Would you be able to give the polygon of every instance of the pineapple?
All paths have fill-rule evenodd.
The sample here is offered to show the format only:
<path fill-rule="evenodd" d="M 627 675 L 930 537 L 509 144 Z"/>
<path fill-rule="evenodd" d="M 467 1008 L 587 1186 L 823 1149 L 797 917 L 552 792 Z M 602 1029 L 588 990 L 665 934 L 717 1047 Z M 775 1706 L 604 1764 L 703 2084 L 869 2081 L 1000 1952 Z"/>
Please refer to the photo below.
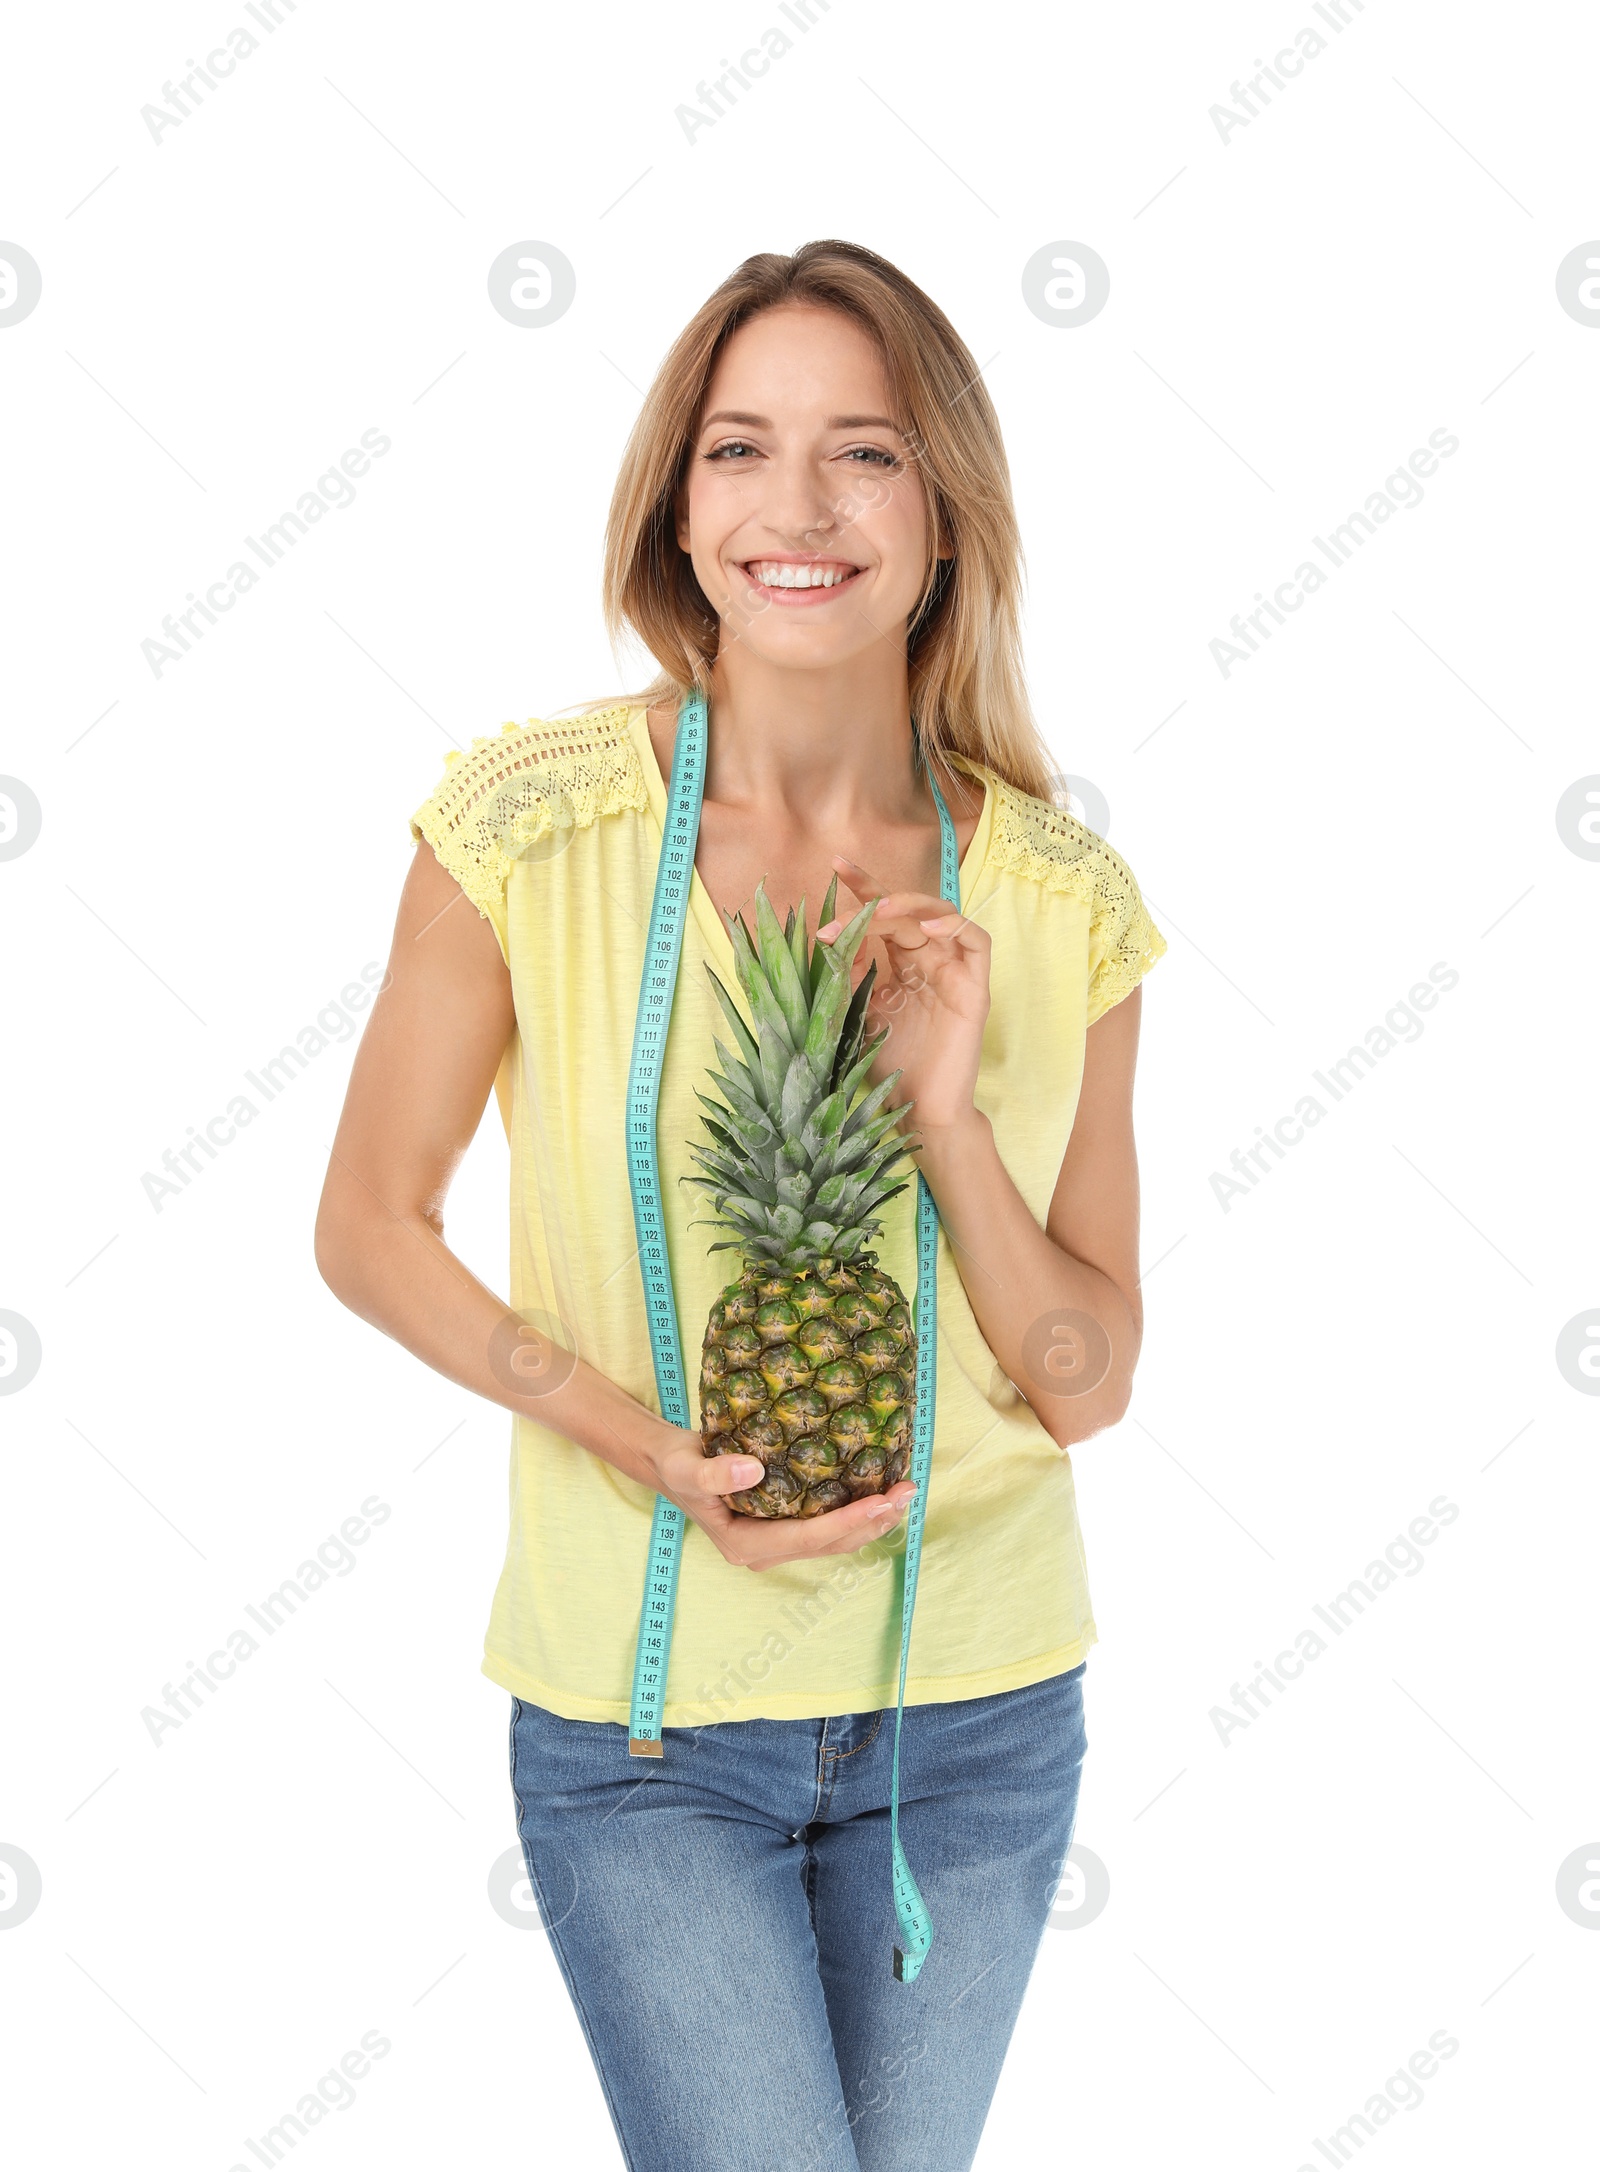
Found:
<path fill-rule="evenodd" d="M 905 1108 L 885 1108 L 898 1069 L 851 1105 L 887 1032 L 864 1040 L 863 1022 L 876 965 L 852 994 L 849 973 L 875 905 L 870 900 L 829 945 L 807 943 L 804 898 L 781 929 L 762 884 L 756 889 L 754 938 L 740 915 L 726 914 L 739 974 L 757 1029 L 754 1038 L 715 972 L 709 974 L 738 1046 L 735 1054 L 718 1041 L 720 1103 L 700 1093 L 711 1145 L 690 1147 L 702 1173 L 681 1179 L 713 1194 L 716 1226 L 736 1233 L 710 1250 L 739 1249 L 744 1269 L 712 1308 L 701 1353 L 701 1431 L 706 1455 L 753 1454 L 766 1466 L 762 1483 L 726 1498 L 733 1511 L 756 1517 L 811 1516 L 885 1489 L 906 1475 L 911 1460 L 917 1341 L 905 1296 L 865 1246 L 883 1228 L 873 1211 L 907 1187 L 891 1180 L 911 1155 L 897 1127 Z M 833 918 L 837 878 L 828 887 L 819 927 Z"/>

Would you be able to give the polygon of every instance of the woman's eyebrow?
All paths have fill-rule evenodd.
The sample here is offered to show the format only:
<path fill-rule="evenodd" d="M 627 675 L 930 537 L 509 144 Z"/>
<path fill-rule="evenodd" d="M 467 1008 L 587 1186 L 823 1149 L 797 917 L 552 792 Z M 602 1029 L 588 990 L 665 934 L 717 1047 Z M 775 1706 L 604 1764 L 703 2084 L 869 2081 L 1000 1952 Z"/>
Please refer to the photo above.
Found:
<path fill-rule="evenodd" d="M 702 429 L 717 423 L 726 423 L 746 427 L 765 429 L 774 428 L 770 418 L 742 411 L 717 411 L 704 417 Z M 886 417 L 870 415 L 842 415 L 828 418 L 824 426 L 829 429 L 844 429 L 877 426 L 897 431 L 901 426 Z"/>

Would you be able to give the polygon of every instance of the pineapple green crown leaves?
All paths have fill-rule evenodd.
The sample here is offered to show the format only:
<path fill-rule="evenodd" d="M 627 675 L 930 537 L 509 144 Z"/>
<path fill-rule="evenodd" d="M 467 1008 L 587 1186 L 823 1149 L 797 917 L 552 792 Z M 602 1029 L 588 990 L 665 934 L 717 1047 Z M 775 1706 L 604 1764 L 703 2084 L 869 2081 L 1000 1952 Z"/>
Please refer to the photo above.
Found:
<path fill-rule="evenodd" d="M 714 1042 L 721 1069 L 710 1074 L 723 1102 L 699 1093 L 710 1145 L 690 1145 L 700 1173 L 680 1179 L 711 1192 L 716 1211 L 710 1222 L 735 1233 L 709 1250 L 739 1249 L 747 1261 L 792 1273 L 826 1258 L 849 1261 L 883 1228 L 874 1211 L 907 1187 L 892 1180 L 912 1156 L 898 1125 L 908 1106 L 884 1105 L 901 1074 L 898 1069 L 855 1100 L 888 1029 L 867 1039 L 864 1025 L 876 964 L 852 993 L 849 975 L 877 901 L 868 901 L 830 944 L 808 941 L 804 897 L 781 928 L 762 882 L 756 889 L 754 936 L 739 913 L 725 913 L 739 977 L 756 1029 L 753 1036 L 728 991 L 708 965 L 709 978 L 734 1036 L 735 1050 Z M 837 877 L 829 883 L 818 927 L 833 919 Z"/>

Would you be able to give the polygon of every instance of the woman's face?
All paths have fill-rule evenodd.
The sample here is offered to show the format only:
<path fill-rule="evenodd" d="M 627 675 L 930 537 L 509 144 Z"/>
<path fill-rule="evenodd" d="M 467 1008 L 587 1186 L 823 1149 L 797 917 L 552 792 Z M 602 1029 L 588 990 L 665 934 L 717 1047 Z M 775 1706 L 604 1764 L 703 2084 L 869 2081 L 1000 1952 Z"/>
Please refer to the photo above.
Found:
<path fill-rule="evenodd" d="M 719 662 L 737 641 L 769 665 L 808 670 L 846 663 L 879 643 L 904 651 L 908 620 L 922 594 L 927 566 L 927 514 L 923 485 L 892 408 L 878 351 L 856 323 L 835 310 L 790 304 L 765 312 L 740 328 L 726 344 L 713 374 L 679 503 L 677 538 L 724 627 Z"/>

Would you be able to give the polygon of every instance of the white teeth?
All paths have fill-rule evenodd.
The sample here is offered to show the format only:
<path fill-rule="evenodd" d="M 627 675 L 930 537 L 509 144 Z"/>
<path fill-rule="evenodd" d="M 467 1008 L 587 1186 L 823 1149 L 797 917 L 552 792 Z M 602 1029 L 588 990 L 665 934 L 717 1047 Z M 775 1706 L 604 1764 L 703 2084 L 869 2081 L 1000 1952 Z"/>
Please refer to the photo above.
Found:
<path fill-rule="evenodd" d="M 828 568 L 787 563 L 778 564 L 758 562 L 750 568 L 759 585 L 782 588 L 830 587 L 843 584 L 858 568 Z"/>

